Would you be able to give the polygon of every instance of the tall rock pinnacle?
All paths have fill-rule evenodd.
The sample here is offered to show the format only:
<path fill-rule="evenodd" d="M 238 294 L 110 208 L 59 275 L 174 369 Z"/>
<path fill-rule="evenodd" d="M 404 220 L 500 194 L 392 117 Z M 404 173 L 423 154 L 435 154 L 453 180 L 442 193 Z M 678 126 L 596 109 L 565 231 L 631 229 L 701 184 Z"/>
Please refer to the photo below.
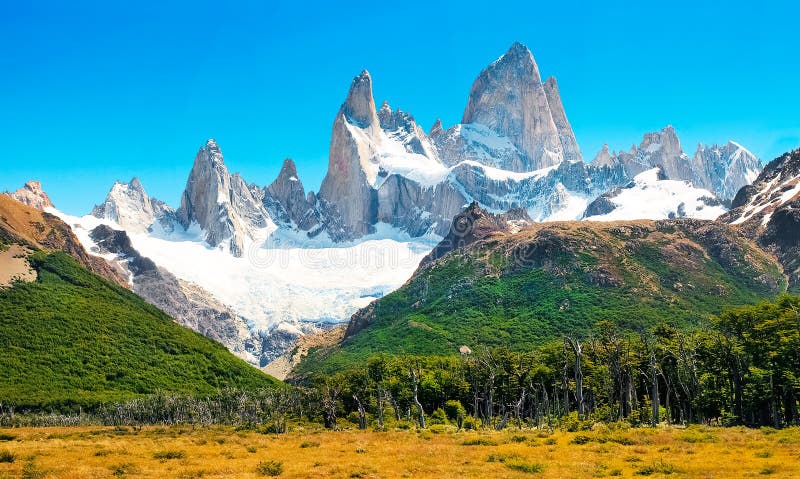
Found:
<path fill-rule="evenodd" d="M 306 196 L 303 185 L 299 179 L 295 164 L 292 159 L 288 158 L 284 161 L 278 177 L 267 187 L 267 193 L 280 204 L 290 219 L 302 230 L 307 230 L 316 224 L 316 218 L 308 213 L 312 206 Z"/>
<path fill-rule="evenodd" d="M 372 232 L 377 216 L 377 208 L 375 191 L 371 186 L 377 178 L 378 168 L 371 160 L 377 154 L 380 143 L 380 124 L 372 94 L 372 81 L 368 71 L 363 71 L 360 75 L 354 78 L 345 102 L 341 107 L 334 122 L 329 152 L 329 166 L 319 192 L 319 197 L 337 208 L 342 223 L 352 237 L 359 237 Z"/>
<path fill-rule="evenodd" d="M 372 80 L 368 70 L 363 70 L 360 75 L 354 78 L 346 99 L 342 107 L 342 111 L 350 122 L 356 124 L 362 128 L 367 126 L 378 125 L 378 118 L 372 90 Z"/>
<path fill-rule="evenodd" d="M 253 238 L 255 231 L 268 226 L 269 216 L 260 201 L 255 198 L 245 182 L 238 174 L 234 175 L 229 174 L 220 149 L 215 140 L 211 139 L 198 152 L 177 212 L 178 219 L 185 229 L 195 222 L 205 231 L 205 240 L 210 246 L 224 245 L 236 257 L 242 256 L 246 237 Z"/>
<path fill-rule="evenodd" d="M 461 123 L 478 123 L 486 126 L 498 134 L 508 137 L 516 147 L 525 153 L 527 160 L 515 166 L 514 171 L 529 171 L 557 164 L 565 158 L 560 137 L 537 65 L 530 51 L 521 43 L 514 43 L 507 53 L 484 69 L 472 85 L 468 103 Z M 568 124 L 564 115 L 564 124 Z"/>
<path fill-rule="evenodd" d="M 570 162 L 583 161 L 583 159 L 573 131 L 567 117 L 560 95 L 557 83 L 555 77 L 550 77 L 544 84 L 545 91 L 551 111 L 552 117 L 557 128 L 565 160 Z"/>

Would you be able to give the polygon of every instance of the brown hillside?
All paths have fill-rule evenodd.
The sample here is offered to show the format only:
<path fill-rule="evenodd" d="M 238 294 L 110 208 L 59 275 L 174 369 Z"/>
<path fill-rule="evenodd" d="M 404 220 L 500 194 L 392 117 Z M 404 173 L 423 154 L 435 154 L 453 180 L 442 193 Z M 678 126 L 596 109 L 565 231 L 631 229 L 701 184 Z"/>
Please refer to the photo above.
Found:
<path fill-rule="evenodd" d="M 0 241 L 25 245 L 35 249 L 41 249 L 49 251 L 63 251 L 70 255 L 91 271 L 109 280 L 127 288 L 129 286 L 126 279 L 121 275 L 103 259 L 88 254 L 74 234 L 69 226 L 56 216 L 25 205 L 6 195 L 0 195 Z"/>

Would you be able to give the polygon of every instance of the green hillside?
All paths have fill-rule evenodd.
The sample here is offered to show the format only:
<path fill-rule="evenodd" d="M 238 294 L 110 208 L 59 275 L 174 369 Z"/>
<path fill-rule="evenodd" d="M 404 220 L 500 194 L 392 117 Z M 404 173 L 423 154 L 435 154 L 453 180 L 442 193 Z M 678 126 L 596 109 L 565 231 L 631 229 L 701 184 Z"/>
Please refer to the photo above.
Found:
<path fill-rule="evenodd" d="M 751 304 L 786 290 L 786 281 L 776 261 L 725 225 L 697 220 L 669 220 L 616 223 L 571 222 L 533 225 L 516 234 L 494 230 L 479 240 L 450 251 L 448 247 L 421 267 L 407 284 L 356 314 L 350 322 L 345 339 L 337 346 L 313 349 L 295 371 L 299 377 L 315 371 L 333 371 L 364 362 L 368 356 L 378 353 L 428 355 L 457 354 L 460 346 L 504 346 L 520 351 L 566 335 L 586 336 L 599 321 L 610 321 L 627 330 L 640 330 L 663 321 L 685 328 L 700 323 L 729 306 Z M 490 224 L 481 218 L 471 218 L 470 224 Z"/>
<path fill-rule="evenodd" d="M 38 272 L 38 279 L 30 283 L 17 282 L 12 287 L 0 290 L 0 402 L 5 406 L 66 409 L 93 406 L 101 402 L 119 401 L 159 391 L 192 394 L 211 394 L 218 388 L 233 387 L 251 389 L 273 386 L 278 381 L 253 368 L 231 354 L 222 346 L 192 331 L 174 323 L 172 319 L 131 292 L 107 281 L 81 267 L 72 257 L 60 252 L 48 253 L 39 251 L 30 257 L 31 266 Z"/>

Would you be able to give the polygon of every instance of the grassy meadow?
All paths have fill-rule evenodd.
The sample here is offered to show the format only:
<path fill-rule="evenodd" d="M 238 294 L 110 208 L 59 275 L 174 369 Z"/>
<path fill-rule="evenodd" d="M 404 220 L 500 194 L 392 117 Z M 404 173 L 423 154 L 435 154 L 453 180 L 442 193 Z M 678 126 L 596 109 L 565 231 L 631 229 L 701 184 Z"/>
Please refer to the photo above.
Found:
<path fill-rule="evenodd" d="M 800 429 L 703 428 L 610 429 L 605 426 L 582 432 L 517 431 L 456 431 L 443 425 L 422 431 L 396 430 L 386 432 L 347 430 L 336 432 L 298 426 L 282 436 L 229 428 L 153 427 L 135 428 L 91 427 L 69 428 L 20 428 L 0 430 L 0 478 L 44 479 L 111 478 L 243 478 L 266 477 L 301 478 L 387 478 L 391 477 L 444 478 L 488 477 L 511 478 L 679 477 L 684 478 L 800 477 Z"/>

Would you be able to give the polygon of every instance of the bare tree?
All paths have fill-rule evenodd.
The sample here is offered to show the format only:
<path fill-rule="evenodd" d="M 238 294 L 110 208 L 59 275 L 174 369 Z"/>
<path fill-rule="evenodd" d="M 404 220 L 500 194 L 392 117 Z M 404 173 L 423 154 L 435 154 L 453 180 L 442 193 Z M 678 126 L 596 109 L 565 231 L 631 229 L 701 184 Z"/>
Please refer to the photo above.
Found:
<path fill-rule="evenodd" d="M 424 412 L 423 407 L 421 403 L 418 398 L 418 381 L 420 373 L 418 366 L 412 365 L 411 364 L 410 368 L 410 375 L 412 382 L 413 400 L 418 410 L 419 425 L 423 429 L 427 428 L 426 427 Z"/>
<path fill-rule="evenodd" d="M 575 394 L 578 405 L 578 412 L 579 416 L 584 416 L 586 413 L 586 407 L 583 394 L 583 376 L 582 365 L 583 351 L 581 342 L 565 336 L 565 344 L 571 348 L 575 357 L 574 371 L 575 385 Z"/>

